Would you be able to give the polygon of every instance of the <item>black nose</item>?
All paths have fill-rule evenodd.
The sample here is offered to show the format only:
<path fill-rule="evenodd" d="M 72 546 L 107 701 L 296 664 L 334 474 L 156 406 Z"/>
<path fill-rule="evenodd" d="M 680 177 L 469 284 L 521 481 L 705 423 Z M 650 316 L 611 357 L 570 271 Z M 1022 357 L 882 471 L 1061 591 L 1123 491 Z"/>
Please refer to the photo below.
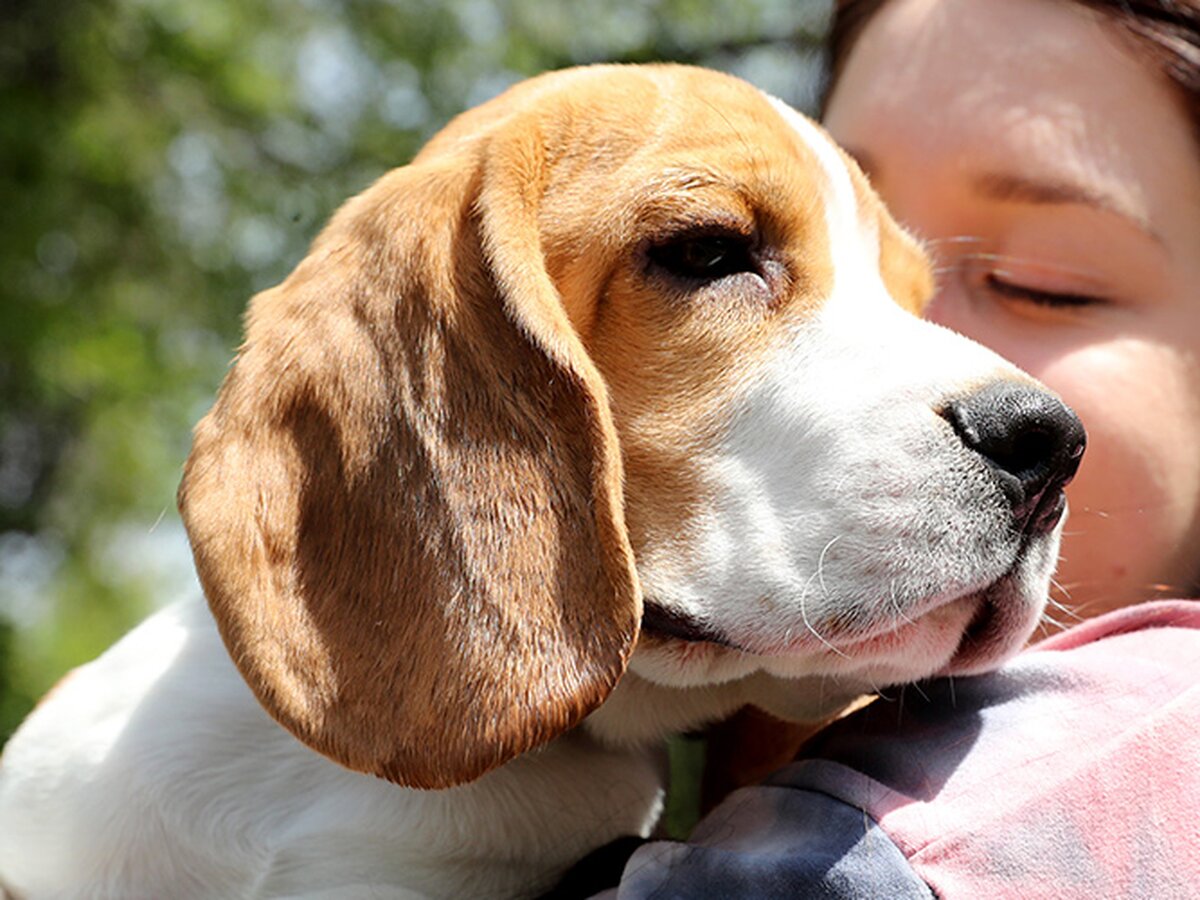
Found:
<path fill-rule="evenodd" d="M 1021 532 L 1042 533 L 1050 531 L 1061 518 L 1065 505 L 1063 489 L 1075 475 L 1085 448 L 1086 434 L 1083 425 L 1073 411 L 1052 395 L 1031 386 L 1008 382 L 997 382 L 948 404 L 941 412 L 966 446 L 984 458 L 1011 505 L 1016 529 Z"/>

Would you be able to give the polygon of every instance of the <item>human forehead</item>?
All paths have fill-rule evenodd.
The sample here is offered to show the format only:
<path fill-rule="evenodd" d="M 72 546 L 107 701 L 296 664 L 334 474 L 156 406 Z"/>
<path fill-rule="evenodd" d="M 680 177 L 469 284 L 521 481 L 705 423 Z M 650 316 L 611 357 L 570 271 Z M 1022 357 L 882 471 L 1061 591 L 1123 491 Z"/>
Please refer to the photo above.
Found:
<path fill-rule="evenodd" d="M 1028 133 L 1035 144 L 1037 129 L 1051 121 L 1056 128 L 1075 132 L 1095 126 L 1083 107 L 1123 110 L 1120 95 L 1129 90 L 1124 78 L 1141 68 L 1120 51 L 1097 17 L 1071 3 L 1049 3 L 1031 0 L 891 0 L 868 22 L 844 67 L 834 93 L 834 106 L 847 103 L 888 117 L 881 122 L 881 137 L 901 123 L 910 131 L 928 134 L 930 145 L 960 134 L 980 135 L 982 141 Z"/>
<path fill-rule="evenodd" d="M 1178 98 L 1130 40 L 1101 15 L 1076 3 L 1035 0 L 892 0 L 867 24 L 848 57 L 829 103 L 828 126 L 840 140 L 886 168 L 916 160 L 950 163 L 946 176 L 1020 168 L 1046 179 L 1082 180 L 1119 197 L 1141 217 L 1174 229 L 1185 210 L 1200 208 L 1200 173 L 1194 140 Z M 903 173 L 883 171 L 874 174 L 898 178 Z"/>

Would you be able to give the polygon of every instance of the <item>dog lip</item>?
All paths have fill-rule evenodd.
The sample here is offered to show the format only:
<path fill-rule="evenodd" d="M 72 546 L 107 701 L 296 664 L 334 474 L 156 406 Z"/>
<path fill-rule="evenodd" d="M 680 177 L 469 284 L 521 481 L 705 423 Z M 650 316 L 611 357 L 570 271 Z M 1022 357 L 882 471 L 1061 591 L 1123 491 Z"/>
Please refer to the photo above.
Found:
<path fill-rule="evenodd" d="M 965 630 L 954 654 L 938 675 L 970 675 L 992 670 L 1018 651 L 1024 644 L 1039 618 L 1035 615 L 1030 615 L 1014 583 L 1014 574 L 1010 571 L 979 593 L 980 606 L 976 614 Z"/>
<path fill-rule="evenodd" d="M 710 643 L 733 649 L 738 649 L 725 635 L 705 624 L 682 613 L 659 606 L 650 602 L 645 602 L 643 606 L 642 627 L 643 632 L 655 637 L 676 639 L 692 643 Z"/>
<path fill-rule="evenodd" d="M 898 622 L 885 622 L 867 633 L 841 639 L 833 638 L 830 645 L 840 651 L 853 654 L 868 650 L 883 647 L 902 645 L 923 627 L 925 616 L 958 603 L 977 601 L 975 595 L 968 594 L 939 604 L 912 618 Z"/>

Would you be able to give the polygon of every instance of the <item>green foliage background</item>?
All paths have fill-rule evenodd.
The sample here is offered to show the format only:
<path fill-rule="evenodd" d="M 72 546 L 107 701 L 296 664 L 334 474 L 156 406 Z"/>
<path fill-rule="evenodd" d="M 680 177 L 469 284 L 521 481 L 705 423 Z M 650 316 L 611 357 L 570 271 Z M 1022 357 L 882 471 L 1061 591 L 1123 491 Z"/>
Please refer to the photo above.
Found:
<path fill-rule="evenodd" d="M 173 494 L 194 422 L 205 412 L 239 339 L 241 313 L 251 293 L 281 279 L 338 203 L 406 159 L 451 115 L 538 71 L 586 62 L 679 60 L 733 71 L 801 107 L 811 106 L 821 65 L 819 46 L 829 8 L 823 0 L 616 0 L 602 4 L 508 0 L 6 0 L 0 11 L 0 744 L 62 672 L 95 656 L 153 607 L 197 589 Z"/>

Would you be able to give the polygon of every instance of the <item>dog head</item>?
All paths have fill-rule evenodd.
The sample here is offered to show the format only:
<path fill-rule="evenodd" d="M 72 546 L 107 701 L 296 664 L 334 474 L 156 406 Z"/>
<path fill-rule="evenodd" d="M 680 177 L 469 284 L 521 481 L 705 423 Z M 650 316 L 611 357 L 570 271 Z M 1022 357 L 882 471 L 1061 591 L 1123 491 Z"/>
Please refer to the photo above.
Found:
<path fill-rule="evenodd" d="M 602 703 L 629 665 L 645 680 L 684 687 L 767 673 L 776 676 L 834 675 L 868 686 L 988 667 L 1021 645 L 1039 617 L 1056 548 L 1063 489 L 1082 448 L 1082 431 L 1066 408 L 992 353 L 916 317 L 932 288 L 921 249 L 893 223 L 854 166 L 808 121 L 735 78 L 684 67 L 596 67 L 535 78 L 455 120 L 415 158 L 345 205 L 286 282 L 252 300 L 242 348 L 213 409 L 198 426 L 179 497 L 202 583 L 231 655 L 265 707 L 300 739 L 344 765 L 407 785 L 438 788 L 467 781 L 567 730 Z"/>

